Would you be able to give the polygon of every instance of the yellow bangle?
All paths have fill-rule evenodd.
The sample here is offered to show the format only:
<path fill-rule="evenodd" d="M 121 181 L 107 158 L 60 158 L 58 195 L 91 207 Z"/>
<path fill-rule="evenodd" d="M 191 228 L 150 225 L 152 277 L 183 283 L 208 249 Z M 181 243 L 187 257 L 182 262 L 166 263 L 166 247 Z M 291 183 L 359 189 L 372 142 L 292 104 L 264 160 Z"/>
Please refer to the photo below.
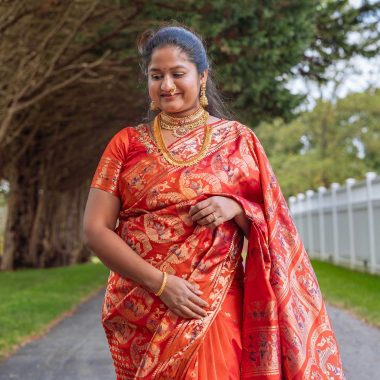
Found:
<path fill-rule="evenodd" d="M 167 280 L 167 273 L 165 272 L 163 272 L 163 280 L 160 288 L 157 293 L 155 293 L 156 296 L 160 296 L 162 293 L 165 287 Z"/>

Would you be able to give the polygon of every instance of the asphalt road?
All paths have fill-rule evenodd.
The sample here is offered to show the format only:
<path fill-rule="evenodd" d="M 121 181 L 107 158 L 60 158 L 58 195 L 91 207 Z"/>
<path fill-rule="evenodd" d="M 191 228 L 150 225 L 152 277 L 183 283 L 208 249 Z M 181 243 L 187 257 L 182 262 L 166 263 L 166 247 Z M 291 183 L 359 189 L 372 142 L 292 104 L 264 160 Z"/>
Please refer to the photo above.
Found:
<path fill-rule="evenodd" d="M 115 377 L 111 358 L 103 329 L 100 322 L 101 307 L 104 294 L 104 289 L 97 295 L 81 305 L 73 315 L 64 319 L 58 324 L 44 337 L 28 344 L 18 350 L 15 354 L 0 365 L 0 380 L 114 380 Z M 327 304 L 328 310 L 339 345 L 346 376 L 348 380 L 372 380 L 378 378 L 380 371 L 380 329 L 368 326 L 348 313 Z"/>

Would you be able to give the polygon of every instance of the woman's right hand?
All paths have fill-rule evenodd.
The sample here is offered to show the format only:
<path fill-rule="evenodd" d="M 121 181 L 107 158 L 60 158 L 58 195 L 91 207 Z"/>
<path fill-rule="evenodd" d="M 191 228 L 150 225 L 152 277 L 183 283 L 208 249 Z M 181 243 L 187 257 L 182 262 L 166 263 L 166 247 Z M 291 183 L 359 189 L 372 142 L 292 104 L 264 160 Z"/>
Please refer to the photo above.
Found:
<path fill-rule="evenodd" d="M 184 318 L 202 318 L 208 315 L 204 309 L 210 305 L 198 296 L 203 292 L 197 288 L 197 286 L 186 280 L 174 275 L 168 274 L 167 281 L 163 292 L 160 296 L 160 298 L 168 307 L 171 311 Z"/>

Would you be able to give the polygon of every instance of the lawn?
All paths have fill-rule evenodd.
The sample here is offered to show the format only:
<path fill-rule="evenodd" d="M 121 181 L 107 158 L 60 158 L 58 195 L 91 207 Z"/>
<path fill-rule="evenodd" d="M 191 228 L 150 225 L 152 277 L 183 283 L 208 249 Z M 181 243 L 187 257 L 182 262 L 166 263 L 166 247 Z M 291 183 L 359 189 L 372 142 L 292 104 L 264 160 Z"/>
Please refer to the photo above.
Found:
<path fill-rule="evenodd" d="M 37 336 L 44 333 L 48 327 L 64 313 L 71 310 L 90 295 L 106 285 L 109 270 L 98 261 L 90 263 L 58 268 L 44 269 L 30 269 L 11 272 L 0 272 L 0 360 L 13 351 L 24 341 L 33 336 Z"/>
<path fill-rule="evenodd" d="M 33 337 L 43 335 L 65 312 L 73 310 L 76 306 L 106 284 L 109 270 L 95 258 L 94 262 L 85 264 L 59 268 L 22 270 L 11 272 L 0 272 L 0 360 L 4 358 L 23 343 Z M 350 310 L 369 323 L 380 327 L 380 276 L 373 275 L 351 270 L 316 260 L 311 261 L 325 300 L 334 305 Z"/>
<path fill-rule="evenodd" d="M 326 301 L 339 307 L 349 310 L 368 323 L 380 327 L 380 276 L 352 270 L 334 265 L 329 263 L 316 260 L 312 260 L 312 264 L 316 274 L 322 292 Z"/>

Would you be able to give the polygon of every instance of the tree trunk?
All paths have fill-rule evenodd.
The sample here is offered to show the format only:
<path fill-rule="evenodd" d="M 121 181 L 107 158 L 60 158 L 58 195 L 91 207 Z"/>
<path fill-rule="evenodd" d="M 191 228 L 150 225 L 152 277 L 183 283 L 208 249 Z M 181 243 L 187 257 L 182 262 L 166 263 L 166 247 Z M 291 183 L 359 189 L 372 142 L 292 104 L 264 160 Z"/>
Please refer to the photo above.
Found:
<path fill-rule="evenodd" d="M 9 178 L 11 190 L 9 195 L 8 214 L 5 232 L 5 237 L 3 257 L 1 265 L 1 270 L 12 270 L 20 268 L 43 268 L 61 266 L 87 261 L 92 253 L 83 245 L 82 236 L 82 228 L 83 214 L 89 187 L 85 184 L 78 188 L 63 192 L 49 189 L 48 184 L 50 178 L 55 176 L 40 167 L 38 180 L 30 181 L 30 168 L 28 168 L 28 177 L 24 171 L 14 171 Z"/>

